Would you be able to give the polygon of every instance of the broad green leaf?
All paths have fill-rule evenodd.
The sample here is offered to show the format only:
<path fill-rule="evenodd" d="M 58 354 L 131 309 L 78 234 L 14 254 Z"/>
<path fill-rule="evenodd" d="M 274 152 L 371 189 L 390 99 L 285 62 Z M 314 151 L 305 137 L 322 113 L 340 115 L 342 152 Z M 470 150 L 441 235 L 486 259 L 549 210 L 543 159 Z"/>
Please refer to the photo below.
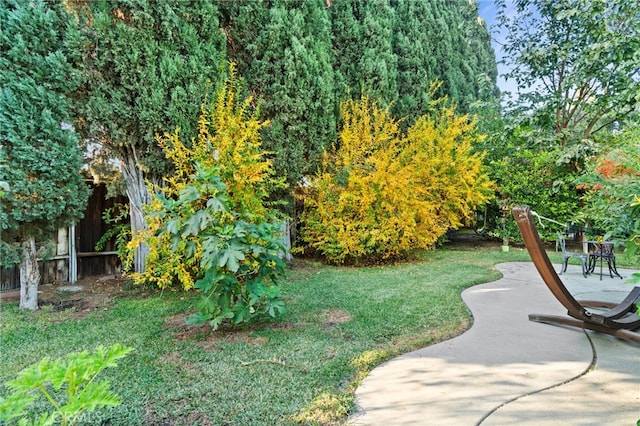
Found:
<path fill-rule="evenodd" d="M 180 227 L 180 221 L 177 219 L 173 219 L 169 221 L 167 221 L 165 227 L 166 231 L 172 234 L 178 234 Z"/>
<path fill-rule="evenodd" d="M 22 392 L 14 392 L 6 399 L 0 399 L 0 420 L 7 421 L 20 416 L 27 414 L 27 408 L 36 400 L 36 396 L 32 393 Z"/>
<path fill-rule="evenodd" d="M 242 251 L 229 249 L 223 251 L 221 256 L 218 262 L 218 267 L 224 267 L 228 268 L 231 272 L 237 272 L 240 266 L 239 262 L 245 259 L 244 253 Z"/>

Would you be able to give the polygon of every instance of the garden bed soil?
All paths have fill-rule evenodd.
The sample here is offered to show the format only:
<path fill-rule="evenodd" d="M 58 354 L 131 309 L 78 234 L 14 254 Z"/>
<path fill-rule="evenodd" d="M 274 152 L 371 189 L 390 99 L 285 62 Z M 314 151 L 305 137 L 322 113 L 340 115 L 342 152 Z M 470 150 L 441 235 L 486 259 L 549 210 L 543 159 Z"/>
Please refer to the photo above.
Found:
<path fill-rule="evenodd" d="M 84 316 L 92 312 L 107 309 L 113 305 L 116 299 L 141 293 L 140 289 L 136 289 L 131 285 L 130 280 L 119 275 L 86 277 L 73 284 L 66 282 L 58 282 L 39 285 L 38 290 L 38 304 L 40 309 L 57 312 L 67 311 L 75 316 Z M 19 300 L 20 293 L 18 289 L 0 293 L 2 302 L 6 302 Z"/>

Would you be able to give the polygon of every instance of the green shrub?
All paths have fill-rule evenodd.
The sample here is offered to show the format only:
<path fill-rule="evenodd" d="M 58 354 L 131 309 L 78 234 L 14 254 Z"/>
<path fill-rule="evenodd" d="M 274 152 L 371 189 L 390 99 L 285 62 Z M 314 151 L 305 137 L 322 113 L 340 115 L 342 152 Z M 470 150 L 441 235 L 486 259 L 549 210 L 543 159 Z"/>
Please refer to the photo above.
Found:
<path fill-rule="evenodd" d="M 231 65 L 229 80 L 218 90 L 216 101 L 208 111 L 204 109 L 199 122 L 199 137 L 188 147 L 181 140 L 177 131 L 158 140 L 173 165 L 175 173 L 165 178 L 165 186 L 153 188 L 156 193 L 146 209 L 148 230 L 135 234 L 128 247 L 131 260 L 138 244 L 146 244 L 149 248 L 146 271 L 132 275 L 137 283 L 149 283 L 165 288 L 178 285 L 187 290 L 195 287 L 204 294 L 197 306 L 199 311 L 188 321 L 201 323 L 207 321 L 216 329 L 225 319 L 239 324 L 264 313 L 274 316 L 284 311 L 277 281 L 284 271 L 284 264 L 280 257 L 286 252 L 274 224 L 279 222 L 277 212 L 268 206 L 266 199 L 279 182 L 272 178 L 272 168 L 261 147 L 259 129 L 266 123 L 260 123 L 255 114 L 249 114 L 251 99 L 237 103 L 238 84 Z"/>
<path fill-rule="evenodd" d="M 0 420 L 8 422 L 17 420 L 19 425 L 51 425 L 59 421 L 61 425 L 66 426 L 76 423 L 84 412 L 106 407 L 112 407 L 120 404 L 119 398 L 109 390 L 110 383 L 106 381 L 96 381 L 97 377 L 104 369 L 117 366 L 116 362 L 134 349 L 116 344 L 107 349 L 100 345 L 92 355 L 86 351 L 68 355 L 66 359 L 51 360 L 45 357 L 38 363 L 22 370 L 14 380 L 9 381 L 6 385 L 12 392 L 7 399 L 0 399 Z M 41 396 L 45 398 L 53 410 L 38 417 L 30 408 Z"/>
<path fill-rule="evenodd" d="M 204 169 L 196 166 L 196 172 L 185 187 L 178 192 L 177 199 L 166 198 L 161 195 L 156 196 L 162 204 L 162 210 L 149 214 L 160 216 L 163 224 L 158 236 L 169 244 L 169 248 L 181 257 L 198 253 L 199 268 L 203 276 L 195 282 L 195 287 L 204 293 L 197 305 L 199 312 L 188 319 L 188 323 L 203 323 L 208 321 L 215 330 L 226 318 L 235 324 L 246 322 L 262 314 L 268 314 L 273 317 L 285 311 L 278 285 L 278 279 L 284 272 L 285 264 L 280 257 L 285 251 L 275 228 L 271 223 L 263 221 L 255 223 L 248 221 L 247 216 L 234 211 L 231 199 L 227 193 L 227 186 L 221 181 L 219 168 Z"/>
<path fill-rule="evenodd" d="M 613 140 L 615 148 L 605 151 L 587 164 L 586 173 L 575 181 L 586 191 L 584 198 L 586 204 L 581 214 L 582 220 L 606 231 L 605 238 L 612 238 L 619 241 L 624 241 L 626 260 L 635 263 L 640 262 L 640 147 L 637 142 L 640 137 L 640 126 L 635 126 L 616 136 Z M 636 283 L 640 282 L 640 274 L 633 274 L 631 282 Z"/>

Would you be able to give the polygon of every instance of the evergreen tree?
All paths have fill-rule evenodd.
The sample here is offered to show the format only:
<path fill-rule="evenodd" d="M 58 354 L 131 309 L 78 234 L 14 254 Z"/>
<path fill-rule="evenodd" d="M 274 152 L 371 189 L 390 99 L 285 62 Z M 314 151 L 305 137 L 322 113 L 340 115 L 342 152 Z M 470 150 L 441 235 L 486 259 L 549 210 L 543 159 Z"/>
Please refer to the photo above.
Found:
<path fill-rule="evenodd" d="M 457 102 L 462 111 L 468 111 L 471 104 L 477 100 L 490 100 L 498 95 L 495 83 L 497 72 L 494 53 L 490 44 L 489 34 L 484 23 L 478 19 L 477 5 L 464 0 L 381 1 L 337 0 L 331 5 L 335 59 L 336 89 L 338 99 L 345 99 L 349 90 L 353 99 L 363 91 L 387 104 L 393 100 L 395 116 L 407 118 L 407 123 L 428 111 L 429 89 L 432 82 L 439 79 L 442 83 L 439 95 L 447 95 Z"/>
<path fill-rule="evenodd" d="M 88 195 L 88 188 L 81 177 L 82 157 L 78 147 L 78 138 L 72 126 L 71 103 L 68 95 L 78 87 L 78 74 L 73 67 L 75 47 L 78 37 L 70 17 L 59 2 L 36 0 L 27 2 L 19 0 L 1 0 L 0 5 L 0 20 L 2 24 L 0 36 L 0 125 L 2 132 L 0 139 L 1 157 L 5 166 L 0 168 L 0 180 L 11 184 L 1 201 L 0 218 L 2 241 L 6 244 L 20 247 L 20 280 L 21 286 L 20 309 L 37 309 L 37 290 L 40 278 L 36 257 L 36 237 L 46 237 L 59 228 L 73 223 L 82 217 Z"/>
<path fill-rule="evenodd" d="M 436 77 L 437 58 L 433 53 L 433 33 L 435 26 L 432 4 L 426 1 L 396 1 L 395 6 L 397 17 L 397 23 L 394 35 L 394 49 L 398 58 L 398 99 L 393 109 L 397 117 L 406 117 L 406 122 L 413 122 L 420 116 L 429 110 L 429 85 Z"/>
<path fill-rule="evenodd" d="M 257 42 L 266 30 L 269 19 L 270 1 L 238 0 L 232 1 L 218 0 L 218 4 L 220 16 L 220 24 L 226 36 L 227 42 L 227 54 L 228 60 L 236 64 L 239 76 L 246 76 L 251 72 L 254 61 L 259 55 Z"/>
<path fill-rule="evenodd" d="M 359 63 L 361 55 L 360 43 L 361 37 L 361 29 L 358 19 L 357 6 L 359 2 L 347 0 L 344 0 L 335 2 L 331 5 L 332 41 L 334 52 L 334 66 L 336 97 L 337 104 L 348 97 L 357 98 L 361 90 L 359 75 Z"/>
<path fill-rule="evenodd" d="M 151 200 L 145 181 L 157 181 L 165 170 L 166 162 L 156 142 L 156 136 L 179 128 L 181 137 L 188 141 L 197 134 L 198 115 L 209 91 L 221 72 L 225 49 L 225 38 L 218 25 L 218 12 L 216 6 L 207 0 L 185 2 L 180 0 L 157 1 L 151 0 L 104 0 L 87 3 L 76 12 L 85 17 L 84 28 L 90 41 L 86 55 L 86 86 L 79 103 L 82 128 L 85 136 L 100 142 L 112 156 L 118 158 L 126 182 L 126 191 L 130 201 L 132 231 L 144 229 L 144 215 L 142 207 Z M 141 245 L 134 267 L 136 271 L 144 270 L 145 247 Z"/>
<path fill-rule="evenodd" d="M 312 171 L 318 166 L 322 151 L 335 141 L 336 131 L 334 108 L 334 86 L 330 39 L 330 21 L 325 5 L 317 0 L 288 1 L 275 0 L 267 12 L 256 5 L 245 3 L 235 8 L 226 9 L 240 15 L 250 10 L 256 18 L 258 27 L 265 26 L 254 43 L 249 43 L 243 51 L 236 50 L 234 54 L 241 59 L 246 51 L 251 59 L 245 59 L 239 69 L 243 70 L 249 88 L 256 95 L 262 119 L 270 120 L 271 124 L 263 129 L 262 137 L 265 149 L 272 153 L 274 168 L 280 176 L 285 176 L 291 185 L 298 183 L 302 176 Z M 228 18 L 230 22 L 238 21 L 239 25 L 227 32 L 235 36 L 230 40 L 248 40 L 251 28 L 241 17 L 233 15 Z"/>
<path fill-rule="evenodd" d="M 495 53 L 491 44 L 491 37 L 484 20 L 480 19 L 478 15 L 478 5 L 474 2 L 473 4 L 465 2 L 465 12 L 465 53 L 464 57 L 468 59 L 472 65 L 473 73 L 471 77 L 474 84 L 474 92 L 473 101 L 479 100 L 485 102 L 497 102 L 500 96 L 500 92 L 496 84 L 497 74 L 498 74 Z"/>
<path fill-rule="evenodd" d="M 423 24 L 430 40 L 428 44 L 430 52 L 436 59 L 433 78 L 443 81 L 440 95 L 447 95 L 457 102 L 461 111 L 466 112 L 471 104 L 478 99 L 488 100 L 498 94 L 495 84 L 497 71 L 493 49 L 491 48 L 489 34 L 483 22 L 478 20 L 477 5 L 466 0 L 428 0 L 427 4 L 431 12 L 429 20 Z M 409 21 L 408 15 L 402 18 Z"/>
<path fill-rule="evenodd" d="M 395 22 L 395 13 L 387 0 L 363 2 L 360 7 L 362 8 L 361 25 L 362 44 L 361 61 L 360 60 L 362 89 L 367 93 L 386 104 L 396 100 L 398 95 L 397 78 L 397 56 L 393 51 L 392 41 Z"/>
<path fill-rule="evenodd" d="M 336 94 L 338 102 L 349 97 L 357 99 L 364 93 L 386 105 L 398 98 L 398 57 L 393 51 L 393 35 L 395 20 L 395 12 L 387 0 L 373 1 L 347 0 L 337 0 L 331 6 L 333 32 L 332 37 L 335 52 Z"/>

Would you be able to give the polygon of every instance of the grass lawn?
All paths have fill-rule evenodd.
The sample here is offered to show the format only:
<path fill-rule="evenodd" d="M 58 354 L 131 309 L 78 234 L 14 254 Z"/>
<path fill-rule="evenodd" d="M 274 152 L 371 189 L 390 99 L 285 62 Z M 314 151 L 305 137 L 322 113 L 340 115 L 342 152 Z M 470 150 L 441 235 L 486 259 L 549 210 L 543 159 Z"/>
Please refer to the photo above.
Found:
<path fill-rule="evenodd" d="M 471 318 L 459 295 L 464 289 L 475 284 L 496 280 L 501 276 L 492 266 L 499 262 L 529 260 L 528 254 L 520 248 L 504 254 L 496 249 L 456 250 L 446 248 L 424 253 L 414 262 L 394 266 L 359 268 L 339 268 L 299 261 L 291 269 L 283 289 L 288 312 L 284 318 L 234 330 L 224 329 L 213 332 L 208 328 L 183 325 L 185 316 L 192 311 L 196 295 L 176 292 L 152 293 L 141 297 L 134 288 L 129 296 L 118 299 L 113 306 L 79 317 L 72 312 L 41 311 L 34 313 L 20 313 L 16 303 L 3 303 L 0 314 L 0 381 L 4 382 L 14 377 L 18 371 L 46 356 L 57 358 L 72 352 L 120 343 L 137 349 L 121 361 L 118 368 L 106 370 L 101 377 L 109 379 L 123 403 L 118 407 L 102 411 L 86 419 L 88 425 L 108 418 L 113 425 L 240 425 L 344 424 L 353 404 L 353 393 L 361 378 L 374 367 L 390 357 L 457 335 L 470 326 Z"/>

